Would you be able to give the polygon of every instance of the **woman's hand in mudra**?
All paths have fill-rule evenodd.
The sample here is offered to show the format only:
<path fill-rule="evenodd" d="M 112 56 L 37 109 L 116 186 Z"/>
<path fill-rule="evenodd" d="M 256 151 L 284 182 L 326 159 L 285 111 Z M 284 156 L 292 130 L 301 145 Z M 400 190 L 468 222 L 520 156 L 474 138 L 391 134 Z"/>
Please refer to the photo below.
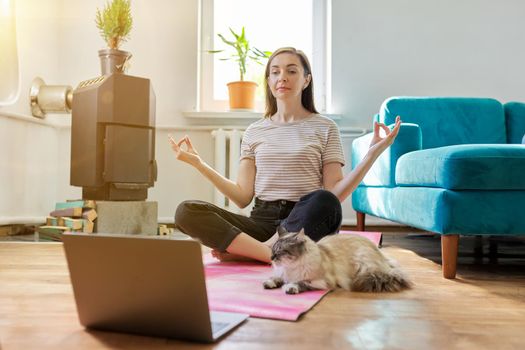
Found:
<path fill-rule="evenodd" d="M 401 117 L 397 115 L 394 127 L 391 131 L 385 124 L 376 122 L 374 124 L 374 133 L 370 145 L 369 152 L 374 153 L 378 156 L 387 148 L 393 143 L 399 132 L 401 124 Z M 381 137 L 380 132 L 381 128 L 385 133 L 385 137 Z"/>
<path fill-rule="evenodd" d="M 171 135 L 168 135 L 168 139 L 177 159 L 187 163 L 193 166 L 196 166 L 201 163 L 201 159 L 198 153 L 193 146 L 190 139 L 187 135 L 177 142 L 173 139 Z M 184 144 L 185 146 L 186 149 L 184 149 Z"/>

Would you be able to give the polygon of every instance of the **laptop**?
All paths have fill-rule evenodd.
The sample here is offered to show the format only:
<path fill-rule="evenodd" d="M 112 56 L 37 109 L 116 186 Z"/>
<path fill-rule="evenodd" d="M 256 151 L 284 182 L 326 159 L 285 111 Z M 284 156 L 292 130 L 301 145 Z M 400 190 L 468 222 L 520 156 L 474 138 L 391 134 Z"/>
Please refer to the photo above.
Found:
<path fill-rule="evenodd" d="M 62 237 L 80 323 L 87 328 L 206 342 L 214 342 L 247 319 L 249 315 L 223 312 L 210 312 L 208 305 L 203 263 L 200 243 L 194 240 L 176 240 L 165 236 L 65 233 Z"/>

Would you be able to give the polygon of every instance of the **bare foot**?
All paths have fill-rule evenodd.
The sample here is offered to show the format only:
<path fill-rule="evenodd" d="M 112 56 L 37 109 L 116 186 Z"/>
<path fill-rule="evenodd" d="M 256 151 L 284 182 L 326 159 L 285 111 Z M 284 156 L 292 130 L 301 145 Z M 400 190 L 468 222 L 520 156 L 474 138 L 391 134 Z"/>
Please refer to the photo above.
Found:
<path fill-rule="evenodd" d="M 248 261 L 252 262 L 256 261 L 259 262 L 258 260 L 243 256 L 229 253 L 227 252 L 223 252 L 213 249 L 212 248 L 211 254 L 212 256 L 222 262 L 237 261 Z"/>

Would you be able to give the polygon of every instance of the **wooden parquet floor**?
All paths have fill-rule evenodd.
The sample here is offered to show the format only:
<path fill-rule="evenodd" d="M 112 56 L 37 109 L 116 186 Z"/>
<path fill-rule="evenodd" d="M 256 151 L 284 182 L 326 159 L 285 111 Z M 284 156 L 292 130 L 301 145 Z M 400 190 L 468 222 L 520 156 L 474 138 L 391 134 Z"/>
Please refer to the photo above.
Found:
<path fill-rule="evenodd" d="M 331 293 L 297 322 L 278 321 L 252 318 L 217 344 L 198 344 L 164 339 L 95 331 L 86 331 L 79 325 L 61 243 L 0 242 L 0 349 L 248 349 L 499 349 L 524 349 L 525 324 L 525 241 L 510 239 L 498 241 L 498 255 L 492 254 L 491 259 L 472 252 L 495 251 L 493 243 L 491 248 L 487 239 L 461 238 L 457 280 L 446 280 L 441 277 L 439 237 L 405 232 L 390 232 L 385 234 L 382 249 L 388 255 L 396 259 L 416 283 L 412 290 L 394 294 L 372 294 L 337 291 Z"/>

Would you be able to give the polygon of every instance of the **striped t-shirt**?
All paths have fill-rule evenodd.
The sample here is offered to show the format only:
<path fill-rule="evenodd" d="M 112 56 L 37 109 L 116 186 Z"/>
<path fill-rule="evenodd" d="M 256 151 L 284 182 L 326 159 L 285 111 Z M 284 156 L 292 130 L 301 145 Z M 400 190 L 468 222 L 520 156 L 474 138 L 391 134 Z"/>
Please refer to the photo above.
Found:
<path fill-rule="evenodd" d="M 344 158 L 339 131 L 334 121 L 318 114 L 312 114 L 309 116 L 296 122 L 284 123 L 277 123 L 265 118 L 251 124 L 246 130 L 242 139 L 240 159 L 248 158 L 255 159 L 256 170 L 255 189 L 255 196 L 265 201 L 282 200 L 297 201 L 304 195 L 322 188 L 322 166 L 335 161 L 344 165 Z"/>

